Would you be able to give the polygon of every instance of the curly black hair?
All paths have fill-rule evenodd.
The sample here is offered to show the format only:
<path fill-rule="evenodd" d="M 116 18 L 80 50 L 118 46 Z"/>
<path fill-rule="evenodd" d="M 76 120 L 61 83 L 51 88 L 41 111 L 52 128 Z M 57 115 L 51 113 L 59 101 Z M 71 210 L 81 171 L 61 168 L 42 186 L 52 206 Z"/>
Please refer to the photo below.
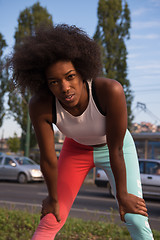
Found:
<path fill-rule="evenodd" d="M 69 26 L 65 24 L 60 24 L 55 26 L 39 27 L 36 32 L 34 36 L 30 36 L 25 38 L 22 43 L 16 47 L 12 56 L 11 61 L 11 65 L 13 72 L 13 78 L 14 84 L 18 87 L 23 91 L 27 88 L 33 93 L 38 92 L 43 89 L 43 90 L 48 89 L 45 73 L 47 68 L 52 64 L 60 60 L 71 61 L 74 66 L 76 70 L 81 76 L 84 81 L 95 78 L 100 72 L 101 68 L 101 60 L 99 47 L 93 39 L 89 38 L 87 34 L 82 30 L 74 26 Z"/>

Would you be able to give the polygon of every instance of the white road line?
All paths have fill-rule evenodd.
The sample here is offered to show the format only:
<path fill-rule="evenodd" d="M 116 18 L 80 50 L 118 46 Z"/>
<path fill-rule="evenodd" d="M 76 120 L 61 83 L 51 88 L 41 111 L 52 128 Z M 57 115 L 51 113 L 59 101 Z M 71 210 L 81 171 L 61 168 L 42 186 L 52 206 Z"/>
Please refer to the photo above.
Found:
<path fill-rule="evenodd" d="M 4 201 L 0 200 L 0 204 L 7 204 L 14 205 L 27 206 L 36 207 L 40 207 L 43 205 L 39 204 L 25 203 L 20 202 L 8 201 Z M 82 209 L 76 208 L 71 208 L 71 211 L 83 212 L 87 213 L 85 212 L 89 213 L 102 214 L 100 215 L 104 214 L 102 215 L 108 215 L 112 214 L 110 212 L 106 212 L 95 210 Z M 118 215 L 117 213 L 116 215 Z"/>
<path fill-rule="evenodd" d="M 91 213 L 103 215 L 112 215 L 113 213 L 109 212 L 107 212 L 96 210 L 98 211 L 94 210 L 82 209 L 75 208 L 71 208 L 71 211 L 82 212 L 87 213 Z M 114 214 L 115 215 L 119 216 L 119 214 L 118 213 L 114 213 Z"/>
<path fill-rule="evenodd" d="M 151 192 L 153 193 L 143 191 L 144 196 L 145 194 L 149 196 L 153 195 L 154 196 L 160 196 L 160 193 L 155 192 Z"/>
<path fill-rule="evenodd" d="M 106 191 L 102 191 L 101 189 L 97 189 L 96 191 L 97 193 L 101 193 L 105 194 L 109 192 L 108 191 L 106 187 Z M 94 190 L 92 189 L 85 189 L 87 188 L 83 189 L 83 191 L 88 192 L 94 192 Z"/>
<path fill-rule="evenodd" d="M 78 194 L 76 198 L 79 199 L 93 200 L 101 201 L 105 201 L 108 202 L 106 201 L 110 202 L 111 200 L 111 199 L 96 197 L 90 196 L 92 197 L 86 196 L 79 196 Z M 39 192 L 36 194 L 46 196 L 49 195 L 47 193 Z"/>
<path fill-rule="evenodd" d="M 71 208 L 71 213 L 72 211 L 77 212 L 75 211 L 80 212 L 95 214 L 105 215 L 109 215 L 113 214 L 112 212 L 107 212 L 96 210 L 81 209 L 77 208 Z M 0 204 L 6 204 L 17 205 L 24 206 L 37 207 L 41 207 L 41 204 L 26 203 L 18 202 L 10 201 L 6 201 L 0 200 Z M 160 222 L 160 218 L 159 217 L 157 218 L 151 217 L 148 219 L 153 220 L 159 222 Z M 114 214 L 114 215 L 118 216 L 119 214 L 114 212 Z"/>
<path fill-rule="evenodd" d="M 49 194 L 47 192 L 43 193 L 45 192 L 37 192 L 37 195 L 47 196 Z"/>
<path fill-rule="evenodd" d="M 112 198 L 113 199 L 109 198 L 106 198 L 108 197 L 104 198 L 97 197 L 89 196 L 91 197 L 87 196 L 83 196 L 77 195 L 77 197 L 75 198 L 80 199 L 92 200 L 109 202 L 112 200 L 114 201 L 116 199 Z M 152 203 L 150 202 L 146 202 L 147 206 L 156 206 L 160 207 L 160 203 L 155 203 L 157 202 Z M 39 195 L 46 196 L 49 194 L 42 192 L 38 192 L 37 194 Z"/>
<path fill-rule="evenodd" d="M 91 196 L 92 197 L 86 196 L 78 196 L 75 198 L 82 199 L 92 200 L 101 201 L 110 202 L 111 200 L 112 199 L 104 198 L 95 197 Z M 114 198 L 113 200 L 115 200 Z"/>
<path fill-rule="evenodd" d="M 6 204 L 15 205 L 26 206 L 37 207 L 41 207 L 42 205 L 41 204 L 27 203 L 18 202 L 10 201 L 6 201 L 0 200 L 0 204 Z"/>

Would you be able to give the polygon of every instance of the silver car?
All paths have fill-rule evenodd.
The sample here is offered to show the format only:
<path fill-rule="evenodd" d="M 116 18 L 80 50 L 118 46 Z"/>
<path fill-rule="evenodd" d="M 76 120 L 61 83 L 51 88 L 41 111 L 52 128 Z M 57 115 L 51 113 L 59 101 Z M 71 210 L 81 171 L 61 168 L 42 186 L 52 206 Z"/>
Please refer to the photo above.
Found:
<path fill-rule="evenodd" d="M 0 156 L 0 180 L 16 180 L 20 183 L 26 183 L 32 181 L 43 181 L 44 179 L 39 165 L 29 158 L 25 157 L 14 156 L 3 154 L 1 155 Z"/>
<path fill-rule="evenodd" d="M 142 185 L 143 193 L 145 197 L 152 196 L 160 198 L 160 160 L 152 159 L 139 159 L 140 173 Z M 96 173 L 95 184 L 100 187 L 103 186 L 108 188 L 111 195 L 113 195 L 112 193 L 111 186 L 110 186 L 108 178 L 104 171 L 100 169 L 97 169 Z"/>
<path fill-rule="evenodd" d="M 160 197 L 160 160 L 152 159 L 139 159 L 140 172 L 142 185 L 143 190 L 143 194 L 146 196 L 151 196 L 149 195 L 156 196 Z"/>

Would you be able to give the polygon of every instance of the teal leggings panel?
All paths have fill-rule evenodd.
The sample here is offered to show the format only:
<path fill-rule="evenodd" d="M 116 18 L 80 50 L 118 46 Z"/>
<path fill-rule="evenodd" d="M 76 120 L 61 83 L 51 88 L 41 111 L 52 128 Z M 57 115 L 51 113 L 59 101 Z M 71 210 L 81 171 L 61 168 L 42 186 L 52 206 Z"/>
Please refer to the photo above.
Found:
<path fill-rule="evenodd" d="M 131 135 L 127 129 L 125 136 L 123 145 L 123 149 L 124 159 L 126 167 L 127 185 L 127 192 L 135 195 L 139 197 L 143 197 L 142 194 L 142 189 L 139 168 L 138 159 L 136 150 L 134 142 Z M 129 231 L 131 236 L 133 240 L 153 240 L 153 235 L 148 222 L 148 218 L 144 216 L 137 214 L 126 213 L 125 216 L 126 226 Z M 107 145 L 103 146 L 105 147 L 94 148 L 93 157 L 95 166 L 103 169 L 106 173 L 115 196 L 116 196 L 116 188 L 114 176 L 110 165 L 109 152 Z"/>

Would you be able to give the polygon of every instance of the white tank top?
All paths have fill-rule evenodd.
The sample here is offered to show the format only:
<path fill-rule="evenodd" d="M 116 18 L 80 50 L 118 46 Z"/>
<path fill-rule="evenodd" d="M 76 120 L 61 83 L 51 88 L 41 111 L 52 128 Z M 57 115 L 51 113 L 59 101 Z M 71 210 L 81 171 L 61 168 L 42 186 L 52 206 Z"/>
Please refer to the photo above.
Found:
<path fill-rule="evenodd" d="M 56 101 L 56 106 L 57 118 L 56 125 L 61 132 L 66 136 L 69 138 L 71 138 L 77 142 L 81 144 L 88 145 L 96 145 L 106 143 L 106 117 L 100 113 L 95 103 L 92 95 L 91 82 L 88 82 L 89 88 L 89 102 L 87 107 L 85 111 L 79 116 L 74 116 L 64 109 L 58 100 L 57 98 Z"/>

